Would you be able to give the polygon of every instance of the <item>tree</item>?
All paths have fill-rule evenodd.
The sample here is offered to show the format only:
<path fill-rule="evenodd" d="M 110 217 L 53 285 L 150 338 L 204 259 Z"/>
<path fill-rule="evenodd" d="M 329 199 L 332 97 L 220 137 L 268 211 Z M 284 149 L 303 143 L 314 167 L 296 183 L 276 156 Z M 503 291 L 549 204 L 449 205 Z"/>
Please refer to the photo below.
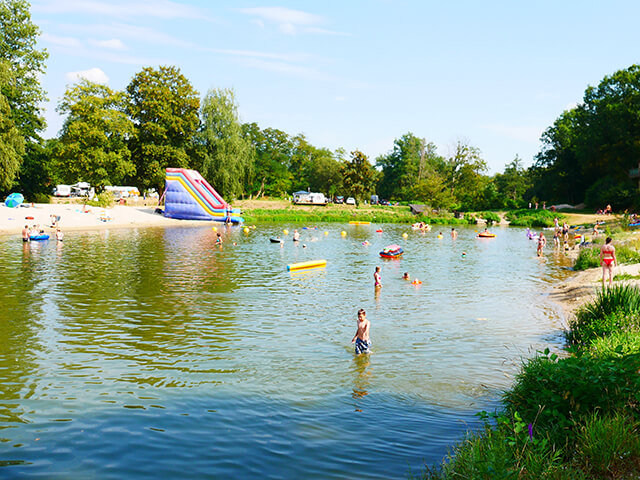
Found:
<path fill-rule="evenodd" d="M 0 61 L 0 191 L 7 191 L 12 188 L 20 167 L 25 150 L 24 145 L 24 139 L 15 125 L 11 117 L 11 111 L 8 100 L 2 93 L 4 86 L 14 81 L 7 62 L 5 61 Z"/>
<path fill-rule="evenodd" d="M 68 88 L 57 109 L 60 114 L 67 115 L 65 120 L 56 150 L 56 165 L 63 181 L 70 183 L 86 181 L 97 187 L 121 184 L 125 178 L 135 175 L 135 169 L 127 143 L 133 134 L 133 124 L 125 112 L 126 98 L 123 92 L 115 92 L 107 86 L 85 80 L 78 84 Z"/>
<path fill-rule="evenodd" d="M 7 61 L 16 81 L 2 85 L 2 93 L 9 103 L 11 119 L 27 143 L 37 143 L 40 139 L 38 133 L 44 129 L 45 121 L 41 112 L 40 103 L 46 100 L 45 92 L 40 85 L 39 80 L 40 75 L 44 73 L 45 67 L 44 63 L 48 56 L 47 50 L 36 50 L 36 44 L 40 30 L 31 20 L 28 1 L 22 0 L 0 0 L 0 60 Z"/>
<path fill-rule="evenodd" d="M 351 153 L 351 161 L 345 163 L 342 167 L 343 184 L 348 195 L 352 196 L 361 201 L 372 192 L 377 179 L 378 173 L 369 162 L 367 156 L 357 150 Z"/>
<path fill-rule="evenodd" d="M 293 147 L 291 140 L 285 132 L 271 128 L 261 130 L 256 123 L 243 125 L 243 134 L 255 149 L 255 159 L 252 179 L 249 183 L 248 192 L 258 198 L 264 195 L 277 196 L 283 196 L 292 193 L 293 177 L 289 170 L 291 154 Z"/>
<path fill-rule="evenodd" d="M 513 161 L 505 166 L 504 173 L 495 175 L 493 181 L 497 192 L 497 197 L 503 197 L 502 205 L 495 205 L 497 206 L 511 208 L 517 208 L 523 205 L 524 201 L 523 197 L 526 192 L 533 185 L 527 171 L 522 165 L 522 161 L 517 154 Z"/>
<path fill-rule="evenodd" d="M 194 148 L 194 139 L 199 126 L 198 112 L 200 103 L 198 93 L 176 67 L 159 66 L 158 70 L 148 67 L 136 74 L 127 87 L 128 101 L 127 111 L 133 120 L 135 128 L 130 144 L 133 161 L 136 167 L 135 183 L 142 189 L 153 187 L 160 190 L 164 184 L 166 167 L 186 168 L 190 166 L 190 150 Z"/>
<path fill-rule="evenodd" d="M 454 155 L 447 159 L 442 166 L 444 177 L 450 191 L 456 198 L 463 209 L 473 209 L 478 202 L 481 193 L 484 187 L 485 180 L 481 173 L 487 170 L 486 162 L 481 157 L 480 150 L 461 140 L 456 143 Z"/>
<path fill-rule="evenodd" d="M 200 134 L 200 139 L 204 147 L 202 174 L 224 196 L 232 198 L 242 195 L 250 177 L 253 165 L 254 149 L 250 142 L 243 136 L 242 127 L 239 121 L 233 89 L 215 89 L 208 92 L 204 99 L 201 111 L 202 123 Z"/>

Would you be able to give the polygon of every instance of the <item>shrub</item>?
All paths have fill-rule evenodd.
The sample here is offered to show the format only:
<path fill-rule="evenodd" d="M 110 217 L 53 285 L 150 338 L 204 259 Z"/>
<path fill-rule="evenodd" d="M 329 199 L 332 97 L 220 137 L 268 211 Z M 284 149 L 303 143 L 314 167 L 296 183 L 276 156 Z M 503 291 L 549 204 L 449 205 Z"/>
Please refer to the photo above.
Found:
<path fill-rule="evenodd" d="M 452 451 L 439 468 L 428 468 L 423 478 L 431 480 L 467 478 L 472 479 L 521 479 L 526 480 L 549 479 L 566 480 L 580 478 L 580 474 L 569 466 L 561 463 L 562 456 L 560 451 L 552 447 L 547 436 L 537 431 L 534 425 L 523 422 L 517 413 L 512 416 L 495 416 L 497 424 L 494 428 L 487 421 L 481 431 L 475 434 L 471 434 Z"/>
<path fill-rule="evenodd" d="M 34 196 L 35 203 L 46 204 L 50 203 L 51 199 L 49 195 L 42 193 L 36 193 Z"/>
<path fill-rule="evenodd" d="M 592 248 L 588 247 L 586 248 L 581 248 L 579 252 L 578 256 L 573 267 L 573 270 L 580 271 L 600 266 L 600 252 L 599 248 Z"/>
<path fill-rule="evenodd" d="M 105 208 L 110 207 L 114 204 L 115 200 L 113 194 L 108 191 L 104 191 L 97 195 L 95 199 L 87 202 L 88 205 Z"/>
<path fill-rule="evenodd" d="M 489 226 L 495 223 L 499 223 L 500 221 L 500 217 L 497 213 L 488 211 L 483 211 L 485 212 L 478 212 L 477 216 L 485 220 L 488 226 L 489 224 Z"/>
<path fill-rule="evenodd" d="M 554 220 L 556 217 L 561 220 L 564 216 L 549 210 L 541 210 L 521 209 L 508 212 L 505 217 L 513 226 L 538 227 L 549 227 L 554 226 Z"/>
<path fill-rule="evenodd" d="M 615 331 L 606 336 L 594 338 L 591 342 L 588 348 L 588 353 L 593 356 L 604 357 L 618 357 L 630 354 L 640 353 L 640 332 L 634 330 L 632 331 Z"/>
<path fill-rule="evenodd" d="M 640 290 L 638 287 L 629 285 L 614 285 L 614 287 L 599 291 L 595 300 L 584 305 L 577 310 L 575 318 L 570 325 L 570 330 L 584 328 L 593 322 L 598 322 L 614 313 L 633 314 L 640 312 Z"/>
<path fill-rule="evenodd" d="M 560 358 L 546 350 L 544 354 L 528 361 L 517 378 L 512 389 L 503 396 L 508 411 L 520 413 L 525 422 L 538 424 L 542 429 L 547 430 L 555 445 L 561 445 L 574 435 L 572 431 L 579 419 L 598 410 L 621 410 L 627 408 L 632 413 L 638 409 L 636 393 L 640 387 L 640 375 L 636 374 L 640 366 L 640 354 L 630 355 L 618 358 L 601 358 L 588 356 Z"/>

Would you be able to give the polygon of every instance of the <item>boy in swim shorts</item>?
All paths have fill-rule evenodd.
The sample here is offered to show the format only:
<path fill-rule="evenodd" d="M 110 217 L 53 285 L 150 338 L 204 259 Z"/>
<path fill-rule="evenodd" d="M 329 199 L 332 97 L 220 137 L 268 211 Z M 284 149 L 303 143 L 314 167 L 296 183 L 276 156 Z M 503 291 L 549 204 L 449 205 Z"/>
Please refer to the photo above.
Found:
<path fill-rule="evenodd" d="M 357 315 L 357 331 L 353 338 L 351 343 L 355 343 L 355 354 L 370 353 L 371 344 L 369 335 L 370 327 L 370 323 L 366 317 L 366 313 L 364 309 L 359 309 Z"/>

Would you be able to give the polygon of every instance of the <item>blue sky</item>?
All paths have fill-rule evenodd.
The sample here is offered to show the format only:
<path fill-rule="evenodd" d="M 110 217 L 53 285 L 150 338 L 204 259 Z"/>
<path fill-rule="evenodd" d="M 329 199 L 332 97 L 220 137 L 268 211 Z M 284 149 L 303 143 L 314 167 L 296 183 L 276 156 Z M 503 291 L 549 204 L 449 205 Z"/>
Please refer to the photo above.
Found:
<path fill-rule="evenodd" d="M 437 145 L 439 154 L 449 155 L 459 139 L 479 148 L 492 173 L 501 172 L 517 153 L 527 167 L 540 149 L 539 135 L 565 110 L 580 102 L 587 85 L 597 85 L 603 77 L 640 61 L 639 1 L 552 1 L 520 2 L 347 0 L 250 2 L 239 1 L 99 0 L 32 0 L 32 18 L 42 31 L 39 44 L 51 53 L 42 83 L 48 94 L 46 139 L 57 135 L 63 120 L 54 110 L 65 90 L 82 76 L 122 91 L 136 72 L 147 66 L 176 65 L 202 95 L 212 88 L 234 88 L 242 122 L 257 122 L 261 128 L 274 127 L 293 135 L 303 133 L 316 147 L 360 149 L 373 161 L 393 148 L 393 141 L 409 131 Z"/>

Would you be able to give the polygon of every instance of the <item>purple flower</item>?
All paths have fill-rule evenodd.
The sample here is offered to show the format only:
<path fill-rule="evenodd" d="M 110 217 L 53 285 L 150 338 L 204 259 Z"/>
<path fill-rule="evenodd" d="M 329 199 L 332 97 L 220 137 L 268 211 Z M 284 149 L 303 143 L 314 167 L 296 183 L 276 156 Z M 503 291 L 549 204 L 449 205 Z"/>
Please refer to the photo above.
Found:
<path fill-rule="evenodd" d="M 528 425 L 528 431 L 530 439 L 533 440 L 533 426 L 530 422 Z"/>

